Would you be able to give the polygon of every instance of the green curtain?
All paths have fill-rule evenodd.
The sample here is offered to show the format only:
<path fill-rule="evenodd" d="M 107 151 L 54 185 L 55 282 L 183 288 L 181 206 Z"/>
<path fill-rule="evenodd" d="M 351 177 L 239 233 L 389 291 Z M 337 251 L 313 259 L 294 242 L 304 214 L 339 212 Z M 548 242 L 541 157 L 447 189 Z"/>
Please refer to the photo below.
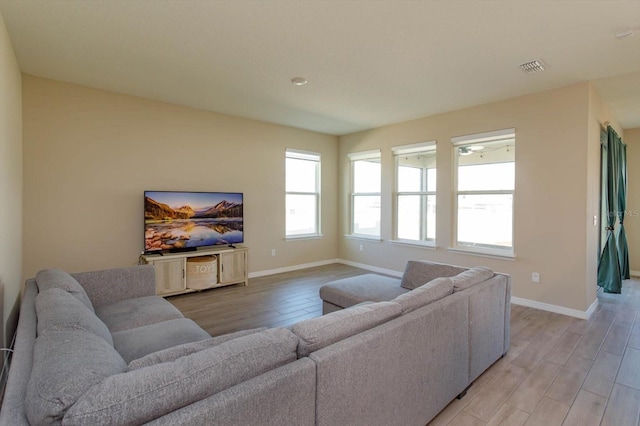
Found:
<path fill-rule="evenodd" d="M 616 140 L 620 140 L 614 130 L 609 126 L 607 130 L 607 144 L 602 146 L 602 150 L 603 160 L 606 155 L 606 181 L 603 188 L 603 203 L 606 203 L 606 226 L 607 236 L 605 244 L 598 263 L 598 272 L 597 283 L 607 293 L 621 293 L 622 282 L 615 231 L 615 225 L 617 217 L 618 191 L 619 177 L 619 145 Z"/>
<path fill-rule="evenodd" d="M 628 245 L 624 225 L 624 220 L 626 212 L 626 198 L 627 182 L 626 159 L 626 145 L 617 136 L 618 162 L 618 190 L 617 194 L 618 200 L 617 210 L 618 215 L 619 227 L 617 242 L 618 255 L 621 274 L 622 279 L 630 279 Z"/>

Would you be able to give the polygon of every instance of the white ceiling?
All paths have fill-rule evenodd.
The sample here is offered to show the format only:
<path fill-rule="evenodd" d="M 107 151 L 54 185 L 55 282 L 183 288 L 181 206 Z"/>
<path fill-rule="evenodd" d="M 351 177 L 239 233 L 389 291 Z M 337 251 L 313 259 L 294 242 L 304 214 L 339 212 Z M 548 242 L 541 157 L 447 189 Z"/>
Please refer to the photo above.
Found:
<path fill-rule="evenodd" d="M 623 128 L 640 127 L 640 0 L 487 0 L 373 1 L 252 0 L 236 1 L 202 0 L 0 0 L 0 8 L 23 73 L 209 110 L 338 135 L 582 82 L 595 80 L 595 86 Z M 538 58 L 548 65 L 546 72 L 528 75 L 518 65 Z M 297 76 L 308 78 L 307 86 L 294 87 L 289 80 Z M 615 34 L 634 28 L 634 36 L 618 39 Z"/>

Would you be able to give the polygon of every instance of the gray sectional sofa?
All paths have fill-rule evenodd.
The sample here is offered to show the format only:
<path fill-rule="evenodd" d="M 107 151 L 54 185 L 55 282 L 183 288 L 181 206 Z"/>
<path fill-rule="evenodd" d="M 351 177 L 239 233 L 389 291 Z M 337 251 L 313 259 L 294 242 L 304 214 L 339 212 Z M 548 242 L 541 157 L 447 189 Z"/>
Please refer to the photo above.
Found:
<path fill-rule="evenodd" d="M 381 302 L 365 293 L 361 301 L 356 297 L 363 278 L 332 283 L 321 292 L 350 300 L 342 306 L 332 303 L 336 312 L 300 322 L 289 328 L 261 328 L 212 337 L 162 298 L 155 296 L 155 279 L 152 265 L 70 275 L 60 270 L 44 270 L 26 283 L 11 367 L 0 417 L 0 425 L 45 424 L 105 424 L 300 425 L 424 425 L 508 350 L 510 277 L 482 269 L 460 269 L 460 274 L 446 279 L 448 266 L 421 262 L 404 272 L 423 284 Z"/>

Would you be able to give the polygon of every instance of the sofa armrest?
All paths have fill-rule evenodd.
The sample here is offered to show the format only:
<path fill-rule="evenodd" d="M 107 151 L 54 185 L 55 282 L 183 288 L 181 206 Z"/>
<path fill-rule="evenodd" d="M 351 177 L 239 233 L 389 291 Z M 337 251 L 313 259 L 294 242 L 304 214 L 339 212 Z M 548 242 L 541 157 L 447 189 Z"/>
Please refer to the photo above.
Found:
<path fill-rule="evenodd" d="M 35 299 L 38 293 L 38 289 L 34 278 L 26 281 L 22 298 L 19 319 L 15 337 L 15 344 L 0 412 L 0 425 L 28 426 L 29 424 L 26 414 L 25 401 L 27 384 L 31 375 L 33 360 L 33 352 L 37 331 L 37 321 L 35 309 Z"/>
<path fill-rule="evenodd" d="M 156 294 L 155 279 L 155 271 L 153 265 L 141 265 L 129 267 L 119 268 L 97 271 L 78 273 L 72 275 L 82 286 L 85 290 L 94 307 L 108 305 L 122 300 L 139 297 L 152 296 Z"/>

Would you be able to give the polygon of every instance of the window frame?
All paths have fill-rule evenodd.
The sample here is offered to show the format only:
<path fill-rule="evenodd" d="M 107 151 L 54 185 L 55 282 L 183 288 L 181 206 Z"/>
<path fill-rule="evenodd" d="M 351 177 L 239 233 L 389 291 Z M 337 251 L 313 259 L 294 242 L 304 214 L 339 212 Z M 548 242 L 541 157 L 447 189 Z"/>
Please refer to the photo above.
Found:
<path fill-rule="evenodd" d="M 309 238 L 315 238 L 322 237 L 321 226 L 321 154 L 316 152 L 302 150 L 290 148 L 286 148 L 285 153 L 285 240 L 293 240 Z M 289 234 L 287 227 L 287 203 L 289 195 L 315 195 L 315 208 L 316 212 L 315 219 L 315 232 L 300 234 Z M 287 187 L 287 181 L 286 177 L 287 171 L 287 159 L 295 159 L 315 162 L 315 192 L 303 191 L 289 191 Z"/>
<path fill-rule="evenodd" d="M 381 209 L 382 199 L 382 165 L 381 150 L 377 149 L 373 150 L 352 153 L 348 153 L 347 156 L 349 161 L 350 175 L 350 191 L 349 195 L 350 201 L 350 212 L 349 237 L 381 241 L 381 236 L 382 230 L 381 225 L 382 217 L 381 210 L 378 219 L 380 226 L 378 235 L 355 233 L 355 201 L 357 197 L 376 196 L 379 198 Z M 360 161 L 372 160 L 377 159 L 380 164 L 379 188 L 379 192 L 355 192 L 355 162 Z"/>
<path fill-rule="evenodd" d="M 452 149 L 454 177 L 453 188 L 453 217 L 452 229 L 453 233 L 452 237 L 453 245 L 449 250 L 463 252 L 506 258 L 515 258 L 515 248 L 516 244 L 515 231 L 515 206 L 516 186 L 515 165 L 516 161 L 514 153 L 514 181 L 512 190 L 464 190 L 462 191 L 458 189 L 459 179 L 459 158 L 458 151 L 462 146 L 481 145 L 485 143 L 513 140 L 514 150 L 516 142 L 516 135 L 515 128 L 498 130 L 456 137 L 452 138 Z M 511 195 L 511 247 L 502 249 L 480 244 L 471 246 L 460 244 L 458 236 L 459 220 L 459 205 L 458 201 L 460 195 Z"/>
<path fill-rule="evenodd" d="M 394 167 L 395 177 L 393 199 L 394 204 L 393 209 L 394 214 L 393 219 L 393 238 L 392 242 L 409 245 L 432 247 L 436 247 L 437 229 L 437 219 L 434 222 L 433 239 L 427 237 L 428 232 L 427 221 L 427 197 L 432 196 L 436 199 L 436 211 L 435 216 L 437 217 L 437 188 L 433 191 L 428 190 L 428 175 L 427 168 L 421 168 L 421 185 L 423 189 L 420 191 L 400 191 L 398 187 L 399 183 L 399 160 L 402 155 L 413 155 L 423 153 L 432 153 L 437 155 L 437 141 L 427 141 L 408 145 L 396 146 L 391 148 L 394 159 Z M 400 238 L 398 235 L 399 227 L 398 223 L 399 215 L 398 210 L 400 197 L 415 195 L 422 197 L 420 210 L 421 218 L 420 222 L 421 227 L 419 240 Z M 437 174 L 437 159 L 435 169 Z"/>

